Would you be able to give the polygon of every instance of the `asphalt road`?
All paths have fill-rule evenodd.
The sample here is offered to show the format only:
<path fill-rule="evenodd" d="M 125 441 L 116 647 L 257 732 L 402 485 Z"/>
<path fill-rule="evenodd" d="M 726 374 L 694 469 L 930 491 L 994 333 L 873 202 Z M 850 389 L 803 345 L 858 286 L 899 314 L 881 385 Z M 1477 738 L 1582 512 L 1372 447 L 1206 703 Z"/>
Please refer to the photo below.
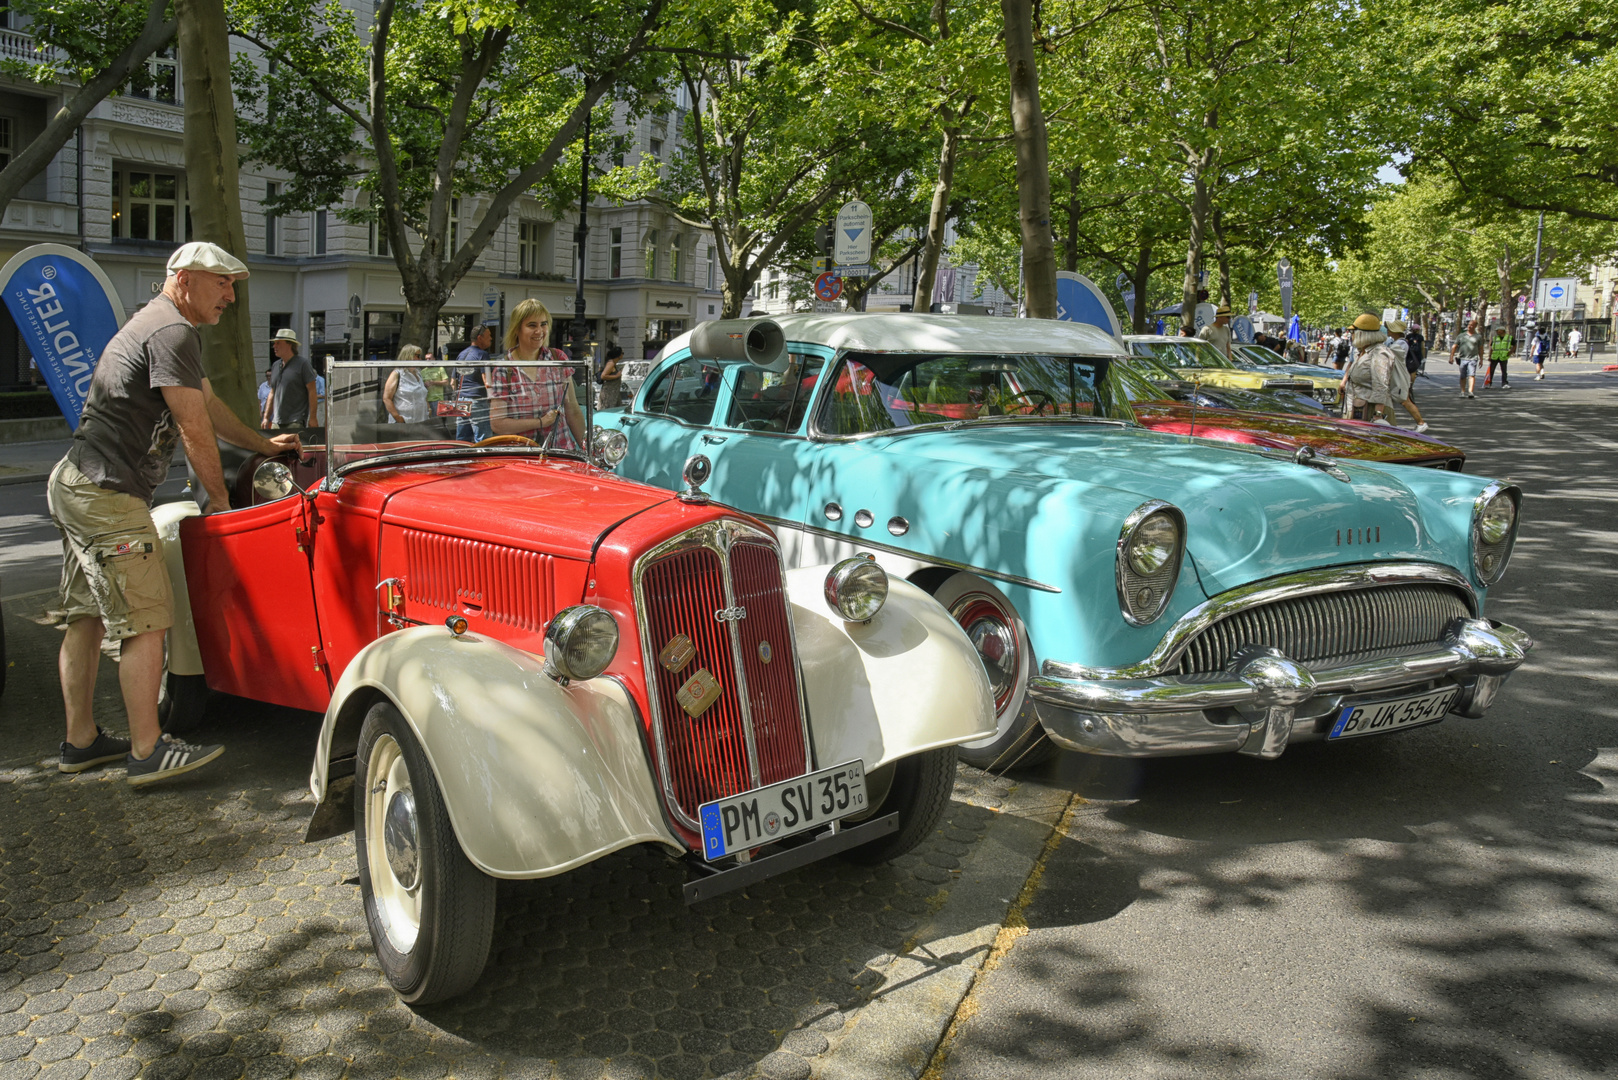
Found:
<path fill-rule="evenodd" d="M 1298 746 L 1273 763 L 1219 756 L 1134 763 L 1068 755 L 1040 779 L 1083 798 L 1050 854 L 1018 935 L 978 979 L 929 1075 L 949 1079 L 1124 1077 L 1553 1078 L 1618 1076 L 1618 551 L 1618 373 L 1574 374 L 1555 364 L 1550 376 L 1461 401 L 1449 382 L 1419 381 L 1416 395 L 1437 433 L 1468 449 L 1467 472 L 1518 480 L 1526 492 L 1523 530 L 1508 576 L 1489 596 L 1487 614 L 1531 631 L 1539 647 L 1487 716 L 1339 746 Z"/>

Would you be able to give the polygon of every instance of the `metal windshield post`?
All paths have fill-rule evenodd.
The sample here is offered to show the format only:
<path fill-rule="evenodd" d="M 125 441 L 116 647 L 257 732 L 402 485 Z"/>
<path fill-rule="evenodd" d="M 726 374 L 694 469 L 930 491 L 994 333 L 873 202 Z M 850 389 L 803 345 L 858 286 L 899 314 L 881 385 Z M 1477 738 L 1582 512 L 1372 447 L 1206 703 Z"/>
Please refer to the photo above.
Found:
<path fill-rule="evenodd" d="M 584 117 L 583 148 L 581 156 L 581 189 L 578 221 L 574 233 L 578 260 L 576 268 L 576 290 L 574 302 L 574 317 L 570 326 L 573 360 L 584 367 L 584 407 L 586 422 L 582 451 L 587 462 L 595 464 L 593 446 L 593 409 L 594 391 L 593 358 L 586 358 L 588 329 L 585 317 L 586 305 L 584 282 L 587 263 L 587 212 L 589 193 L 591 110 Z M 585 97 L 589 92 L 589 82 L 587 78 L 584 85 Z"/>

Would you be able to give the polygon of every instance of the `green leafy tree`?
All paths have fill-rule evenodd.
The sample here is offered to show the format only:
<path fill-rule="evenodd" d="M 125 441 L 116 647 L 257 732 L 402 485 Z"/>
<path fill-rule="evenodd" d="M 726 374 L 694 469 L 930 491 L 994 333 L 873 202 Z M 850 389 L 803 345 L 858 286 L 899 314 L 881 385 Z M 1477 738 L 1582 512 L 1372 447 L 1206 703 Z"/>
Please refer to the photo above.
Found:
<path fill-rule="evenodd" d="M 168 0 L 147 0 L 142 4 L 119 0 L 12 0 L 8 8 L 13 15 L 27 17 L 39 58 L 31 62 L 10 58 L 0 61 L 0 73 L 45 87 L 77 83 L 43 130 L 0 169 L 0 214 L 29 181 L 45 169 L 96 105 L 132 81 L 139 85 L 147 81 L 144 65 L 153 54 L 173 40 L 179 24 Z"/>
<path fill-rule="evenodd" d="M 460 0 L 378 0 L 370 25 L 356 25 L 354 12 L 335 0 L 237 0 L 232 10 L 237 35 L 258 45 L 273 63 L 266 72 L 243 60 L 236 67 L 240 95 L 249 107 L 240 125 L 253 157 L 293 176 L 270 210 L 308 210 L 339 203 L 347 187 L 358 186 L 369 202 L 356 213 L 375 222 L 401 274 L 406 310 L 402 341 L 426 346 L 440 310 L 522 195 L 555 182 L 591 110 L 614 95 L 641 105 L 657 91 L 674 33 L 664 29 L 666 0 L 510 0 L 479 6 Z M 457 201 L 476 194 L 480 208 L 463 230 L 454 215 Z"/>

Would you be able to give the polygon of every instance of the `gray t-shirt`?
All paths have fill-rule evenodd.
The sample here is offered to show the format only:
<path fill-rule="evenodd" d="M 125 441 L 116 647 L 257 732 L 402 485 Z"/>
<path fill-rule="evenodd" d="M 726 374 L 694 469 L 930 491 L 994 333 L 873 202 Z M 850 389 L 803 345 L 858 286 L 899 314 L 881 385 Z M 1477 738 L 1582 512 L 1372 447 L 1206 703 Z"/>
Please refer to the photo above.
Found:
<path fill-rule="evenodd" d="M 198 332 L 166 294 L 160 294 L 115 333 L 98 362 L 80 422 L 67 458 L 89 479 L 104 488 L 130 494 L 150 504 L 156 487 L 166 479 L 180 432 L 162 394 L 162 387 L 202 388 L 204 373 Z"/>
<path fill-rule="evenodd" d="M 272 366 L 269 382 L 275 396 L 271 421 L 276 426 L 307 425 L 309 421 L 309 405 L 308 384 L 316 382 L 316 373 L 309 358 L 299 355 L 286 362 L 278 361 Z"/>
<path fill-rule="evenodd" d="M 1471 360 L 1476 360 L 1479 355 L 1481 344 L 1481 336 L 1470 332 L 1461 332 L 1456 339 L 1456 357 L 1458 361 Z"/>

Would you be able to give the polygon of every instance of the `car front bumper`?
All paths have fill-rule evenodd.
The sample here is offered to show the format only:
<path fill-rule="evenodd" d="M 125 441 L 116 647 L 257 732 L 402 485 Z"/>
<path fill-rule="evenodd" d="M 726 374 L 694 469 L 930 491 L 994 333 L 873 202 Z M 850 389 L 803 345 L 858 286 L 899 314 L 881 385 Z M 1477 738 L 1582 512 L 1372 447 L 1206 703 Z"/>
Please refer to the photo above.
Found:
<path fill-rule="evenodd" d="M 1047 735 L 1063 748 L 1110 756 L 1144 757 L 1236 752 L 1264 758 L 1277 758 L 1291 742 L 1322 740 L 1342 707 L 1459 686 L 1451 713 L 1474 718 L 1485 714 L 1508 675 L 1523 662 L 1534 643 L 1525 631 L 1490 620 L 1464 618 L 1450 628 L 1443 642 L 1423 651 L 1311 669 L 1271 648 L 1240 653 L 1228 672 L 1193 676 L 1166 675 L 1144 678 L 1068 678 L 1043 675 L 1030 680 L 1029 691 Z"/>

